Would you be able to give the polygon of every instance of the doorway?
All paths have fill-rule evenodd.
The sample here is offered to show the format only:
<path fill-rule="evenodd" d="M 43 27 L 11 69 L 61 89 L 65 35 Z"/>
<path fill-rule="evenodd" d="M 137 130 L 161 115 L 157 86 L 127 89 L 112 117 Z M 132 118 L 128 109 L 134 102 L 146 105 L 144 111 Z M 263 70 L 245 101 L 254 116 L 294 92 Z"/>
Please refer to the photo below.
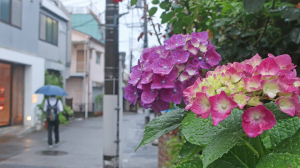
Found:
<path fill-rule="evenodd" d="M 0 126 L 6 126 L 10 125 L 11 107 L 11 70 L 12 68 L 10 64 L 0 63 Z"/>

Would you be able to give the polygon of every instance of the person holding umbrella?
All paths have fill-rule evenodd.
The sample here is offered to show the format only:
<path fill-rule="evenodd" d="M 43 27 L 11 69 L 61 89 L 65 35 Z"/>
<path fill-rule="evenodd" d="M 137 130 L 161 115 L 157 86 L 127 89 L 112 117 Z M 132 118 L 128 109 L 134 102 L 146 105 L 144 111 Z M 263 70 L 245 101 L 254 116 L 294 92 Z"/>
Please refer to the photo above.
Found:
<path fill-rule="evenodd" d="M 54 96 L 64 96 L 68 94 L 61 88 L 57 86 L 51 85 L 46 85 L 37 90 L 35 93 L 40 93 L 51 97 L 45 101 L 43 110 L 46 112 L 47 120 L 48 140 L 49 149 L 50 147 L 51 149 L 53 144 L 52 135 L 52 131 L 54 127 L 55 139 L 55 145 L 58 145 L 59 141 L 59 112 L 62 112 L 63 110 L 63 106 L 61 100 L 58 99 Z"/>

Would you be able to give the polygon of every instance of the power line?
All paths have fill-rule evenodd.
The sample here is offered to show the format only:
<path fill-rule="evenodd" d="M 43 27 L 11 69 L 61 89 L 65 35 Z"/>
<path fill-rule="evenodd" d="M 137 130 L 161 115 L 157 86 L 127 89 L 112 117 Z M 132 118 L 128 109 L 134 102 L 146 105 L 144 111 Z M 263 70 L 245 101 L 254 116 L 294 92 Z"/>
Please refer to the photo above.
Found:
<path fill-rule="evenodd" d="M 94 18 L 90 20 L 79 25 L 73 26 L 73 28 L 80 27 L 85 25 L 89 23 L 90 22 L 94 21 Z"/>

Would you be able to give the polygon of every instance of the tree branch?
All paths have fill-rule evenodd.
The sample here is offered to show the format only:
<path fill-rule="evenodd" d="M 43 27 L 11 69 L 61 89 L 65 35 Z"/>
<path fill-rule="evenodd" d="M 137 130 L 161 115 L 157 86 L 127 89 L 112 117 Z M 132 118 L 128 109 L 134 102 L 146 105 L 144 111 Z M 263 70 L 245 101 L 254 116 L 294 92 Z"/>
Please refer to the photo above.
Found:
<path fill-rule="evenodd" d="M 162 44 L 159 37 L 154 24 L 152 18 L 151 21 L 153 28 L 155 32 L 155 34 L 160 45 L 162 45 Z"/>
<path fill-rule="evenodd" d="M 257 40 L 253 45 L 254 46 L 256 46 L 261 39 L 265 33 L 269 22 L 270 20 L 270 16 L 268 16 L 264 29 L 262 33 Z M 275 5 L 275 0 L 273 0 L 273 3 L 271 9 L 274 9 Z"/>

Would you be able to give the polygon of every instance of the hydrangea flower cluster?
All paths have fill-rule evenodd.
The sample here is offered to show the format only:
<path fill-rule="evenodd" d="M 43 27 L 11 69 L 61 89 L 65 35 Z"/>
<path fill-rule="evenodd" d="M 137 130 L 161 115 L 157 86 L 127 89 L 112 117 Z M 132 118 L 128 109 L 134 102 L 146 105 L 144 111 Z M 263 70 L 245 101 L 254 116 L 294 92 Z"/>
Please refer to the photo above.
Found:
<path fill-rule="evenodd" d="M 263 105 L 263 102 L 275 101 L 281 111 L 291 116 L 296 116 L 300 117 L 300 105 L 298 96 L 299 92 L 300 80 L 297 76 L 296 70 L 293 68 L 297 67 L 293 64 L 290 56 L 285 54 L 276 57 L 271 54 L 264 60 L 257 54 L 249 60 L 246 60 L 241 63 L 235 62 L 232 64 L 217 67 L 215 70 L 207 73 L 206 77 L 201 80 L 197 79 L 195 83 L 183 92 L 186 105 L 186 110 L 190 110 L 197 114 L 197 117 L 207 118 L 211 115 L 214 125 L 216 125 L 230 115 L 233 108 L 237 108 L 245 110 L 242 116 L 242 126 L 246 134 L 250 137 L 255 137 L 261 134 L 265 130 L 269 130 L 277 123 L 274 114 Z"/>
<path fill-rule="evenodd" d="M 128 84 L 125 88 L 125 93 L 124 97 L 132 103 L 136 104 L 137 100 L 140 100 L 142 106 L 147 109 L 150 108 L 157 112 L 169 109 L 171 101 L 176 104 L 180 104 L 182 100 L 182 91 L 194 83 L 197 78 L 202 78 L 202 69 L 210 69 L 219 64 L 221 57 L 215 50 L 215 48 L 208 39 L 208 32 L 202 32 L 183 35 L 183 34 L 174 35 L 169 39 L 164 41 L 164 45 L 156 47 L 143 49 L 144 50 L 136 66 L 132 67 L 130 77 Z"/>

